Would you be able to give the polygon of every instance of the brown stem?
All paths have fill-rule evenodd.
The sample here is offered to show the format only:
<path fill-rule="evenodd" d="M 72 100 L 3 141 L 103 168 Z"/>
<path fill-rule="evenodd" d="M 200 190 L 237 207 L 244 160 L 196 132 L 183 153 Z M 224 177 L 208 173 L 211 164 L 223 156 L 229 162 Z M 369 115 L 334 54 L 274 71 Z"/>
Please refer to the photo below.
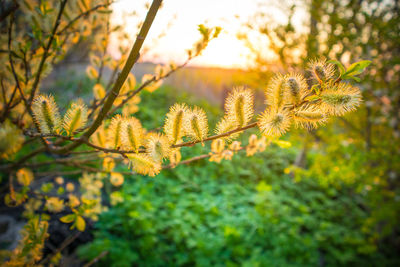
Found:
<path fill-rule="evenodd" d="M 145 88 L 152 83 L 164 79 L 168 77 L 173 73 L 178 70 L 186 66 L 190 61 L 190 60 L 194 58 L 195 56 L 191 57 L 190 57 L 182 64 L 166 73 L 166 74 L 159 77 L 155 77 L 155 76 L 151 79 L 145 82 L 139 87 L 135 90 L 129 93 L 127 93 L 127 96 L 120 104 L 113 108 L 109 114 L 110 115 L 112 115 L 114 113 L 125 104 L 132 98 L 139 93 Z"/>
<path fill-rule="evenodd" d="M 161 6 L 162 0 L 153 0 L 152 4 L 146 16 L 145 20 L 133 46 L 127 60 L 112 89 L 97 117 L 90 127 L 82 136 L 78 141 L 70 144 L 54 152 L 62 154 L 67 152 L 79 146 L 84 143 L 84 140 L 88 140 L 91 135 L 96 131 L 111 108 L 117 96 L 133 66 L 136 62 L 139 57 L 139 53 L 144 41 L 151 26 L 153 22 L 159 8 Z"/>
<path fill-rule="evenodd" d="M 108 254 L 110 252 L 106 251 L 104 251 L 102 252 L 88 263 L 83 266 L 85 267 L 89 267 L 96 263 L 97 262 L 102 258 Z"/>
<path fill-rule="evenodd" d="M 48 42 L 44 50 L 44 51 L 43 55 L 39 64 L 38 70 L 33 83 L 32 88 L 31 94 L 29 100 L 29 104 L 30 106 L 32 102 L 39 84 L 40 79 L 44 68 L 45 62 L 49 54 L 49 51 L 54 39 L 58 27 L 61 21 L 61 17 L 67 2 L 67 0 L 63 0 L 61 3 L 57 17 Z"/>
<path fill-rule="evenodd" d="M 202 143 L 203 142 L 217 139 L 222 137 L 226 137 L 237 132 L 245 131 L 245 130 L 256 127 L 257 126 L 257 122 L 252 122 L 254 123 L 249 124 L 246 126 L 232 130 L 232 131 L 227 132 L 217 135 L 211 136 L 202 140 L 203 141 L 194 141 L 182 143 L 170 146 L 173 148 L 184 147 L 188 146 L 192 146 L 198 143 Z"/>
<path fill-rule="evenodd" d="M 65 26 L 56 33 L 58 35 L 60 35 L 64 33 L 68 28 L 72 27 L 74 23 L 78 21 L 80 18 L 84 17 L 97 10 L 104 7 L 108 7 L 109 5 L 113 3 L 112 1 L 111 3 L 103 4 L 98 5 L 80 14 L 73 19 Z"/>

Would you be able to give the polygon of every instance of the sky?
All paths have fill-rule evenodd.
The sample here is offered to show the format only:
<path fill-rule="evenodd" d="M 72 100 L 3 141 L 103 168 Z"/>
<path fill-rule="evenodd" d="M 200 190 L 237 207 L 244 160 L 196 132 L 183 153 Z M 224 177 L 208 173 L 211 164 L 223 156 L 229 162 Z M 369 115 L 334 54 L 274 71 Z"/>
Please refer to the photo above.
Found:
<path fill-rule="evenodd" d="M 164 0 L 163 5 L 156 17 L 145 43 L 151 49 L 142 57 L 142 61 L 151 61 L 159 63 L 167 63 L 172 61 L 178 64 L 183 62 L 187 55 L 186 51 L 201 37 L 197 30 L 198 24 L 204 24 L 209 27 L 219 26 L 223 29 L 219 37 L 211 42 L 201 56 L 193 60 L 190 65 L 213 67 L 240 68 L 246 68 L 251 64 L 248 58 L 250 52 L 242 41 L 238 40 L 236 36 L 239 30 L 243 28 L 243 24 L 259 10 L 262 2 L 267 5 L 270 16 L 274 21 L 283 22 L 287 21 L 287 16 L 281 9 L 279 5 L 287 5 L 289 0 L 216 0 Z M 136 25 L 139 21 L 144 19 L 146 12 L 145 4 L 151 2 L 144 0 L 119 0 L 113 6 L 112 24 L 123 24 L 127 34 L 134 37 L 137 33 Z M 118 57 L 115 47 L 116 39 L 111 44 L 111 52 L 114 56 Z M 125 20 L 121 19 L 126 13 L 136 12 L 138 16 L 130 16 Z M 165 36 L 158 38 L 163 32 L 167 32 Z M 301 21 L 301 14 L 296 20 Z"/>

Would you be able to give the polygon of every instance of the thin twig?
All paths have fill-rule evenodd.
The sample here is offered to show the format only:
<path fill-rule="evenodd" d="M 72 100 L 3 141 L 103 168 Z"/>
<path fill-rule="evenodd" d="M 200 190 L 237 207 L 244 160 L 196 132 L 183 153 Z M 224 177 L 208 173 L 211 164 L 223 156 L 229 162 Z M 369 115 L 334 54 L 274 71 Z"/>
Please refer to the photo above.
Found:
<path fill-rule="evenodd" d="M 173 148 L 183 147 L 192 146 L 198 143 L 202 143 L 206 141 L 214 140 L 222 137 L 226 137 L 232 134 L 239 132 L 244 131 L 248 129 L 253 128 L 257 126 L 257 122 L 252 122 L 254 123 L 251 123 L 246 126 L 239 128 L 235 129 L 231 131 L 209 137 L 202 140 L 196 141 L 187 142 L 174 145 L 170 146 Z"/>
<path fill-rule="evenodd" d="M 83 266 L 85 267 L 89 267 L 93 265 L 94 263 L 98 262 L 98 261 L 109 253 L 109 251 L 104 251 L 102 252 L 88 263 Z"/>
<path fill-rule="evenodd" d="M 103 120 L 112 106 L 132 68 L 136 62 L 139 57 L 139 53 L 149 30 L 153 22 L 159 8 L 161 6 L 162 0 L 153 0 L 152 4 L 146 16 L 145 20 L 139 33 L 129 55 L 124 67 L 118 77 L 116 82 L 113 87 L 102 108 L 94 121 L 89 129 L 81 136 L 80 140 L 70 144 L 54 152 L 62 154 L 74 149 L 84 143 L 84 141 L 89 139 L 89 138 L 100 126 Z"/>
<path fill-rule="evenodd" d="M 63 242 L 57 250 L 51 254 L 49 254 L 46 258 L 41 261 L 40 261 L 39 265 L 43 265 L 49 261 L 53 256 L 58 254 L 59 253 L 68 246 L 79 237 L 82 233 L 83 232 L 78 231 L 72 236 L 70 236 L 63 241 Z"/>
<path fill-rule="evenodd" d="M 190 62 L 190 60 L 194 58 L 194 56 L 190 57 L 182 64 L 166 73 L 166 74 L 159 77 L 154 76 L 153 78 L 145 82 L 135 90 L 130 92 L 126 94 L 127 96 L 121 103 L 112 109 L 109 113 L 110 116 L 114 113 L 125 104 L 132 98 L 139 93 L 149 85 L 154 82 L 164 79 L 170 76 L 171 74 L 184 67 Z"/>
<path fill-rule="evenodd" d="M 57 31 L 59 25 L 61 21 L 61 17 L 67 2 L 67 0 L 63 0 L 60 5 L 59 11 L 53 28 L 48 42 L 45 48 L 44 47 L 44 52 L 40 62 L 34 82 L 33 82 L 31 94 L 29 100 L 29 104 L 30 106 L 32 102 L 39 84 L 40 79 L 44 68 L 45 62 L 49 54 L 49 51 L 52 44 Z"/>
<path fill-rule="evenodd" d="M 98 5 L 84 12 L 77 16 L 73 19 L 65 26 L 56 33 L 57 35 L 61 35 L 62 34 L 76 22 L 81 18 L 84 17 L 97 10 L 104 7 L 107 7 L 113 3 L 112 1 L 111 3 L 103 4 Z"/>

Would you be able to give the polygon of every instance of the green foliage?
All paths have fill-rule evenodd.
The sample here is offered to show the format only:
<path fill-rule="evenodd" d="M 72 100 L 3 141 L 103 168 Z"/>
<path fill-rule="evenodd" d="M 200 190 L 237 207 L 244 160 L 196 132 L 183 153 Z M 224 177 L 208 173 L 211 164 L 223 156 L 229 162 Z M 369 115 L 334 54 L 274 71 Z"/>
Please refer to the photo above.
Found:
<path fill-rule="evenodd" d="M 293 161 L 295 149 L 289 152 L 273 145 L 264 153 L 256 158 L 234 158 L 219 165 L 202 162 L 193 167 L 179 166 L 173 171 L 165 171 L 154 179 L 130 179 L 124 184 L 122 192 L 125 201 L 101 216 L 96 228 L 94 242 L 80 248 L 80 255 L 86 259 L 92 259 L 104 251 L 110 252 L 101 262 L 103 266 L 130 266 L 136 264 L 143 266 L 179 266 L 186 265 L 209 266 L 313 266 L 322 261 L 328 266 L 333 266 L 365 263 L 369 260 L 375 261 L 382 260 L 383 256 L 376 252 L 376 247 L 369 234 L 362 231 L 361 226 L 368 213 L 362 208 L 363 200 L 359 197 L 355 202 L 351 189 L 344 187 L 340 189 L 320 187 L 315 179 L 307 179 L 297 182 L 284 173 L 285 167 Z"/>

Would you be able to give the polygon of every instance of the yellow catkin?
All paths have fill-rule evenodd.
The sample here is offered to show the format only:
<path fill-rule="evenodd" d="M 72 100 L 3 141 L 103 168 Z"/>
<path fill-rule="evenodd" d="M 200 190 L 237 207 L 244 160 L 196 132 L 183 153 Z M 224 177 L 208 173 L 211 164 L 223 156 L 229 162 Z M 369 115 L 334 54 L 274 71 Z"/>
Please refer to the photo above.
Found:
<path fill-rule="evenodd" d="M 356 109 L 360 105 L 362 100 L 362 96 L 360 90 L 350 84 L 343 82 L 338 83 L 340 84 L 335 84 L 329 83 L 324 87 L 320 95 L 321 102 L 319 107 L 328 115 L 336 115 L 340 116 L 348 112 Z"/>
<path fill-rule="evenodd" d="M 216 126 L 215 133 L 218 135 L 229 132 L 238 128 L 236 122 L 225 117 L 218 122 Z M 236 132 L 238 133 L 235 133 L 225 137 L 223 137 L 224 140 L 229 141 L 230 141 L 239 137 L 240 133 L 241 132 Z"/>
<path fill-rule="evenodd" d="M 237 87 L 239 88 L 234 88 L 232 92 L 228 96 L 225 103 L 225 109 L 226 115 L 225 117 L 230 119 L 234 121 L 237 127 L 242 127 L 246 125 L 252 119 L 254 112 L 253 104 L 254 100 L 254 97 L 250 89 L 242 87 Z"/>
<path fill-rule="evenodd" d="M 286 110 L 282 109 L 277 111 L 272 109 L 268 109 L 262 113 L 258 119 L 258 125 L 262 133 L 267 136 L 280 136 L 285 133 L 289 128 L 291 124 L 292 120 L 290 113 Z"/>
<path fill-rule="evenodd" d="M 323 113 L 316 109 L 308 108 L 309 109 L 302 108 L 298 108 L 300 109 L 294 109 L 292 114 L 293 116 L 293 121 L 296 126 L 296 127 L 301 128 L 311 129 L 316 128 L 321 124 L 325 123 L 326 121 L 326 117 Z"/>
<path fill-rule="evenodd" d="M 144 133 L 142 126 L 139 120 L 133 117 L 123 119 L 121 135 L 121 140 L 122 144 L 125 149 L 130 150 L 138 151 L 141 145 L 143 145 L 143 141 Z"/>
<path fill-rule="evenodd" d="M 94 85 L 93 89 L 93 93 L 96 100 L 100 100 L 104 98 L 106 94 L 106 92 L 103 86 L 99 83 L 98 83 Z"/>
<path fill-rule="evenodd" d="M 161 170 L 161 168 L 162 168 L 160 163 L 153 160 L 149 155 L 145 154 L 131 154 L 127 155 L 129 159 L 129 163 L 132 170 L 140 174 L 145 175 L 154 176 L 158 174 Z"/>
<path fill-rule="evenodd" d="M 200 108 L 195 106 L 192 110 L 189 111 L 187 116 L 185 118 L 184 125 L 186 133 L 193 141 L 201 141 L 208 136 L 208 122 L 207 117 L 204 111 Z"/>
<path fill-rule="evenodd" d="M 98 73 L 96 69 L 92 66 L 88 66 L 86 70 L 86 72 L 89 78 L 92 79 L 97 79 L 98 75 Z"/>
<path fill-rule="evenodd" d="M 181 149 L 174 149 L 171 153 L 169 157 L 171 167 L 173 167 L 173 168 L 178 165 L 181 160 L 182 156 L 180 150 Z"/>
<path fill-rule="evenodd" d="M 234 141 L 229 147 L 229 149 L 233 151 L 234 152 L 236 152 L 240 150 L 241 148 L 242 150 L 241 143 L 238 141 Z"/>
<path fill-rule="evenodd" d="M 164 131 L 167 137 L 172 144 L 175 144 L 180 141 L 184 134 L 183 124 L 185 120 L 185 117 L 188 113 L 188 109 L 186 105 L 184 104 L 174 104 L 170 109 L 166 117 L 165 123 L 164 126 Z"/>
<path fill-rule="evenodd" d="M 211 146 L 211 150 L 213 153 L 217 153 L 218 154 L 222 152 L 224 150 L 225 146 L 225 142 L 224 140 L 220 138 L 221 139 L 216 139 L 212 141 Z"/>
<path fill-rule="evenodd" d="M 103 169 L 106 171 L 110 172 L 114 169 L 115 165 L 115 163 L 114 159 L 110 157 L 106 157 L 105 159 L 104 157 L 103 164 Z"/>
<path fill-rule="evenodd" d="M 124 178 L 122 174 L 121 173 L 113 172 L 112 172 L 110 176 L 110 182 L 112 185 L 117 187 L 122 185 L 124 181 Z"/>
<path fill-rule="evenodd" d="M 309 92 L 308 87 L 306 80 L 303 75 L 295 73 L 292 73 L 286 76 L 286 89 L 285 94 L 286 98 L 286 102 L 291 104 L 295 106 L 301 103 L 303 99 L 307 96 Z"/>
<path fill-rule="evenodd" d="M 265 91 L 266 103 L 267 105 L 273 109 L 277 110 L 282 107 L 285 103 L 284 101 L 285 99 L 285 95 L 286 79 L 287 77 L 279 73 L 278 72 L 271 80 L 268 85 L 268 86 Z"/>
<path fill-rule="evenodd" d="M 249 137 L 249 141 L 248 141 L 250 146 L 255 146 L 257 142 L 257 140 L 258 140 L 256 135 L 254 134 L 253 134 Z"/>
<path fill-rule="evenodd" d="M 83 103 L 77 102 L 71 105 L 71 106 L 67 111 L 64 117 L 63 126 L 64 129 L 68 135 L 72 134 L 76 131 L 82 128 L 86 125 L 87 121 L 87 107 Z"/>
<path fill-rule="evenodd" d="M 95 133 L 91 136 L 91 141 L 96 145 L 102 147 L 106 147 L 107 145 L 108 136 L 108 132 L 104 127 L 103 125 L 97 129 Z"/>
<path fill-rule="evenodd" d="M 321 59 L 323 60 L 312 60 L 309 64 L 309 69 L 315 79 L 321 83 L 333 78 L 335 74 L 334 69 L 334 65 L 329 63 L 327 63 L 326 59 Z"/>
<path fill-rule="evenodd" d="M 16 174 L 18 183 L 24 186 L 29 186 L 33 180 L 34 179 L 34 175 L 33 175 L 32 171 L 26 168 L 21 168 L 23 169 L 19 169 Z"/>
<path fill-rule="evenodd" d="M 146 136 L 146 151 L 151 158 L 155 161 L 160 162 L 165 158 L 168 158 L 171 152 L 170 144 L 168 138 L 164 135 L 159 133 L 155 134 L 156 133 L 151 133 Z"/>
<path fill-rule="evenodd" d="M 136 84 L 136 80 L 135 76 L 131 73 L 129 73 L 129 74 L 126 81 L 127 90 L 130 91 L 135 89 Z"/>
<path fill-rule="evenodd" d="M 124 118 L 120 115 L 116 115 L 111 121 L 109 128 L 110 135 L 109 136 L 109 140 L 113 148 L 119 148 L 121 145 L 122 126 L 124 121 Z"/>
<path fill-rule="evenodd" d="M 34 100 L 32 106 L 32 110 L 34 118 L 40 127 L 41 132 L 45 134 L 53 133 L 57 133 L 60 129 L 61 121 L 59 111 L 57 105 L 54 100 L 53 96 L 49 95 L 50 96 L 38 95 Z"/>

